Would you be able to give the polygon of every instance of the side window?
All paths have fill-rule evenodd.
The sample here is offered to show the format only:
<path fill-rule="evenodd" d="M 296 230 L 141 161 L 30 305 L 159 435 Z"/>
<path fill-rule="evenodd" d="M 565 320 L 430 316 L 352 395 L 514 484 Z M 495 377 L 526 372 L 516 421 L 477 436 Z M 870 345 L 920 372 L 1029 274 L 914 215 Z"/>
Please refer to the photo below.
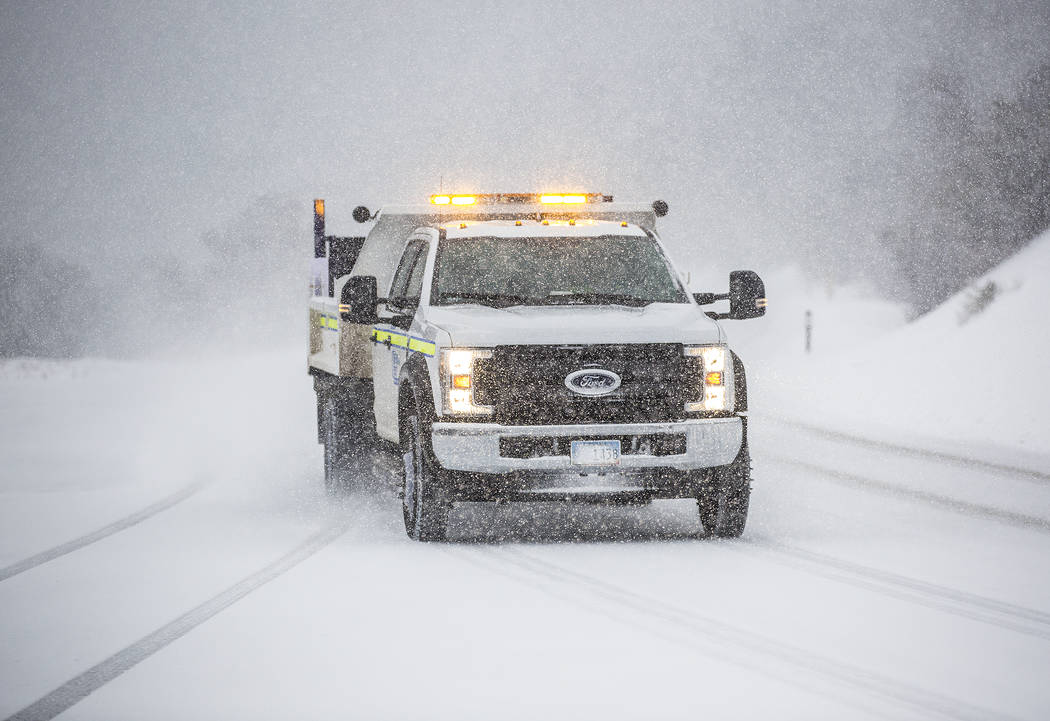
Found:
<path fill-rule="evenodd" d="M 425 242 L 421 244 L 419 252 L 415 260 L 411 271 L 409 275 L 405 296 L 409 300 L 417 304 L 420 300 L 427 257 L 428 246 Z"/>
<path fill-rule="evenodd" d="M 403 254 L 392 283 L 388 297 L 392 299 L 398 299 L 407 297 L 408 284 L 413 271 L 421 254 L 425 259 L 425 254 L 420 252 L 425 248 L 425 241 L 419 240 L 414 240 L 409 242 Z"/>

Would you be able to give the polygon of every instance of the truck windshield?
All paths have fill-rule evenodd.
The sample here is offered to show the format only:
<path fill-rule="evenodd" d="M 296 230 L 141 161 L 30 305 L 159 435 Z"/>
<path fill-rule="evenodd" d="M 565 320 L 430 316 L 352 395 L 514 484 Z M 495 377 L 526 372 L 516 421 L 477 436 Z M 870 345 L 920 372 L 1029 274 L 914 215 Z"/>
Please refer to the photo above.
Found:
<path fill-rule="evenodd" d="M 501 307 L 516 305 L 617 305 L 644 306 L 653 303 L 687 303 L 684 291 L 671 272 L 667 260 L 654 240 L 646 236 L 613 235 L 592 237 L 484 237 L 443 240 L 439 243 L 432 287 L 432 305 L 472 303 Z"/>

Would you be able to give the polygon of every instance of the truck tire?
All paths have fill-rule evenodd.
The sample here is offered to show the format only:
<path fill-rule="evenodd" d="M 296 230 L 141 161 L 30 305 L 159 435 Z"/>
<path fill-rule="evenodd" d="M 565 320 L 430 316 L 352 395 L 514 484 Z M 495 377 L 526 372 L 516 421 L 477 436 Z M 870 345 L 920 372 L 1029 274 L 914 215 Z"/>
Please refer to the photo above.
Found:
<path fill-rule="evenodd" d="M 712 481 L 698 499 L 699 514 L 705 535 L 726 538 L 735 538 L 741 536 L 745 527 L 748 513 L 751 483 L 751 465 L 748 447 L 745 442 L 736 458 L 731 464 L 715 469 Z"/>
<path fill-rule="evenodd" d="M 325 490 L 330 495 L 338 495 L 349 489 L 350 483 L 347 460 L 349 453 L 350 431 L 341 411 L 337 398 L 334 394 L 327 394 L 321 403 L 323 428 L 324 470 Z"/>
<path fill-rule="evenodd" d="M 445 540 L 447 535 L 448 519 L 452 506 L 443 478 L 443 474 L 433 458 L 430 450 L 429 421 L 419 410 L 420 405 L 413 387 L 412 399 L 402 413 L 400 419 L 401 450 L 403 461 L 403 474 L 402 503 L 405 526 L 408 536 L 414 540 L 428 542 Z"/>
<path fill-rule="evenodd" d="M 318 440 L 324 447 L 325 488 L 330 494 L 337 495 L 365 483 L 372 474 L 372 458 L 378 444 L 372 417 L 373 394 L 370 382 L 315 384 L 317 399 Z"/>

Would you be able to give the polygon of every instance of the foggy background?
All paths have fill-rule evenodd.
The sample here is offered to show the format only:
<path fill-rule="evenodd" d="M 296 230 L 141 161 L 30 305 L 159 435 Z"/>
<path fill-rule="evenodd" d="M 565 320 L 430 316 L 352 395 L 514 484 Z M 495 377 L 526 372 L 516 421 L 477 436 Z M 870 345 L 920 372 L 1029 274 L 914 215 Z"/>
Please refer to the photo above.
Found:
<path fill-rule="evenodd" d="M 0 12 L 0 355 L 130 356 L 201 348 L 229 339 L 261 346 L 304 338 L 313 197 L 328 199 L 329 233 L 357 234 L 352 207 L 423 201 L 433 191 L 583 190 L 615 194 L 618 200 L 667 200 L 672 210 L 659 229 L 697 289 L 722 290 L 729 269 L 798 266 L 816 283 L 864 280 L 875 292 L 901 298 L 919 315 L 1050 224 L 1050 5 L 1044 2 L 986 3 L 523 3 L 292 3 L 273 8 L 221 3 L 5 3 Z"/>

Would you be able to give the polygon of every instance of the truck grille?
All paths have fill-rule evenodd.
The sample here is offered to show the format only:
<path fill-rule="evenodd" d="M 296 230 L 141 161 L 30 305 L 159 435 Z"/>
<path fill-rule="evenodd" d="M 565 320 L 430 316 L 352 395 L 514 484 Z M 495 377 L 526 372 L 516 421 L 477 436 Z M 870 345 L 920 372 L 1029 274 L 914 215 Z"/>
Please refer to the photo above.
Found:
<path fill-rule="evenodd" d="M 492 357 L 475 361 L 475 403 L 495 406 L 495 422 L 508 425 L 661 422 L 683 419 L 685 400 L 702 397 L 700 359 L 684 357 L 681 344 L 624 344 L 576 346 L 500 346 L 494 349 Z M 617 373 L 621 379 L 620 387 L 607 395 L 588 397 L 572 392 L 565 385 L 566 375 L 585 368 L 600 368 Z"/>

